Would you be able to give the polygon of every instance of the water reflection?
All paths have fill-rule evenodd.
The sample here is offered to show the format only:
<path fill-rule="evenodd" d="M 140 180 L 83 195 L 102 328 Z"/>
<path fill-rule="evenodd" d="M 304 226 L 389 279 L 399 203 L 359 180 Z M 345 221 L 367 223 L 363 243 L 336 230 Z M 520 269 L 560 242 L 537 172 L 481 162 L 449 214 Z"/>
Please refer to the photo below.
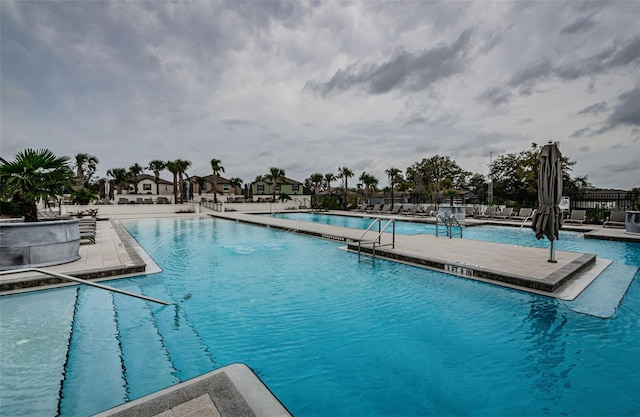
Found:
<path fill-rule="evenodd" d="M 567 324 L 567 318 L 564 312 L 559 311 L 559 305 L 557 300 L 544 297 L 535 297 L 530 300 L 530 312 L 523 325 L 529 329 L 525 331 L 525 340 L 530 342 L 524 346 L 527 350 L 526 362 L 533 375 L 529 375 L 535 385 L 537 392 L 551 394 L 569 386 L 562 385 L 574 365 L 566 366 L 566 332 L 563 327 Z M 556 398 L 561 396 L 557 393 Z"/>

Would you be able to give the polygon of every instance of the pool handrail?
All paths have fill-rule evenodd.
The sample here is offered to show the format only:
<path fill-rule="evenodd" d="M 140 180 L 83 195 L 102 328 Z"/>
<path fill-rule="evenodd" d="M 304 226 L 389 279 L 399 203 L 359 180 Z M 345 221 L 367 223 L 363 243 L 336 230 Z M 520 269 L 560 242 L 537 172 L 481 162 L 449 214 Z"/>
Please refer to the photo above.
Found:
<path fill-rule="evenodd" d="M 28 272 L 38 272 L 47 275 L 84 284 L 109 291 L 118 293 L 152 302 L 165 305 L 171 305 L 172 303 L 150 297 L 144 295 L 138 294 L 93 282 L 68 275 L 46 270 L 41 268 L 35 268 L 16 269 L 3 271 L 0 271 L 0 276 L 5 275 Z"/>

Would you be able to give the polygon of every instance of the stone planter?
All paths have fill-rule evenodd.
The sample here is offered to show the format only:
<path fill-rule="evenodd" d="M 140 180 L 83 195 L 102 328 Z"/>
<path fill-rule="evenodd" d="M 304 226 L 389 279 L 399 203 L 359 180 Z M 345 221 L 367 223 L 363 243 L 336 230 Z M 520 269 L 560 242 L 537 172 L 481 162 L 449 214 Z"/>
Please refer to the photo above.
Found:
<path fill-rule="evenodd" d="M 10 221 L 0 222 L 0 270 L 57 265 L 74 261 L 80 258 L 79 252 L 80 238 L 78 219 L 69 220 L 63 220 L 32 222 Z"/>
<path fill-rule="evenodd" d="M 625 225 L 626 233 L 633 234 L 640 234 L 640 211 L 626 211 L 625 220 Z"/>

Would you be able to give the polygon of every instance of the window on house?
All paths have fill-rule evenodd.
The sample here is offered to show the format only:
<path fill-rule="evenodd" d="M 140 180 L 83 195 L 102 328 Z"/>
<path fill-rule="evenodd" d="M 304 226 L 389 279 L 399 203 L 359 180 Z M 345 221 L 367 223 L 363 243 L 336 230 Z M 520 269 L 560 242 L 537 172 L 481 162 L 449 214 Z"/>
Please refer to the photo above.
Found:
<path fill-rule="evenodd" d="M 276 184 L 276 191 L 279 192 L 281 188 L 281 185 L 280 184 Z"/>
<path fill-rule="evenodd" d="M 224 184 L 223 186 L 223 190 L 225 191 L 229 191 L 230 189 L 230 188 L 229 184 Z"/>
<path fill-rule="evenodd" d="M 144 184 L 143 185 L 143 191 L 151 191 L 152 187 L 152 185 L 147 183 L 146 183 Z"/>
<path fill-rule="evenodd" d="M 295 192 L 299 191 L 299 186 L 298 184 L 294 184 L 293 186 L 292 184 L 292 190 Z"/>
<path fill-rule="evenodd" d="M 264 192 L 264 186 L 263 184 L 259 184 L 257 187 L 258 192 Z"/>

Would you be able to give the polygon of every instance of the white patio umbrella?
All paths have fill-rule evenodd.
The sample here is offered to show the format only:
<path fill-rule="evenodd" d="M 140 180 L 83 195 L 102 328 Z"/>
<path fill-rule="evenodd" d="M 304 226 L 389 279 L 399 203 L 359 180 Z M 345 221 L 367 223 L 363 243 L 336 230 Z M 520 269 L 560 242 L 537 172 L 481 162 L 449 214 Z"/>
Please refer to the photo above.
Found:
<path fill-rule="evenodd" d="M 550 240 L 550 255 L 548 262 L 557 262 L 555 258 L 554 241 L 559 238 L 560 218 L 560 212 L 559 204 L 561 200 L 563 181 L 562 183 L 561 155 L 556 143 L 549 142 L 541 151 L 539 157 L 540 164 L 538 176 L 538 194 L 539 206 L 532 220 L 532 228 L 536 234 L 536 238 L 540 239 L 545 236 Z"/>

